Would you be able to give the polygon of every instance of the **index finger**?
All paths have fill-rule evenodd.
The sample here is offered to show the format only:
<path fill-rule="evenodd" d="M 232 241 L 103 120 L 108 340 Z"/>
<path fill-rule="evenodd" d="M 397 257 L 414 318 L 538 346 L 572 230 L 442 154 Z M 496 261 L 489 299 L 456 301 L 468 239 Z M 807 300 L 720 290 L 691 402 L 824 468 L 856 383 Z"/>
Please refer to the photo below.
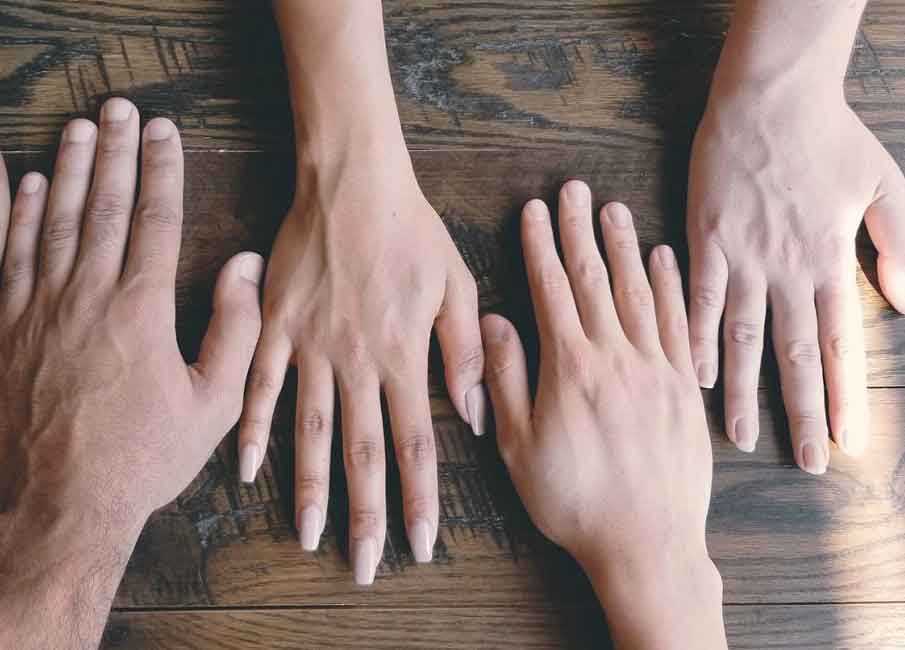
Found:
<path fill-rule="evenodd" d="M 131 234 L 125 272 L 126 277 L 146 276 L 166 285 L 174 285 L 180 247 L 183 212 L 183 154 L 178 130 L 170 120 L 157 118 L 147 124 L 143 135 L 142 153 L 141 189 L 131 228 Z"/>

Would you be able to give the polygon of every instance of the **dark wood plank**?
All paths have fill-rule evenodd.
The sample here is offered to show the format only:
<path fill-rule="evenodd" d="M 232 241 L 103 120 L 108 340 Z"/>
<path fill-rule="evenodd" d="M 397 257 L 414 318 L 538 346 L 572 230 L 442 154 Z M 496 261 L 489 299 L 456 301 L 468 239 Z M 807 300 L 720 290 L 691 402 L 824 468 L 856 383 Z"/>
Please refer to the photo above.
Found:
<path fill-rule="evenodd" d="M 269 648 L 274 650 L 337 647 L 461 649 L 484 648 L 551 648 L 598 649 L 609 647 L 609 641 L 599 623 L 600 612 L 593 610 L 565 610 L 541 607 L 530 609 L 498 608 L 364 609 L 174 612 L 116 612 L 111 619 L 102 648 L 106 650 L 125 648 L 132 650 L 184 650 Z M 730 648 L 757 650 L 893 649 L 905 647 L 905 605 L 874 605 L 729 606 L 724 609 Z"/>
<path fill-rule="evenodd" d="M 686 146 L 705 101 L 708 83 L 728 22 L 731 0 L 576 0 L 498 1 L 465 0 L 385 0 L 386 30 L 396 89 L 408 141 L 413 148 L 636 147 L 657 143 Z M 292 140 L 285 136 L 291 127 L 279 41 L 266 4 L 228 0 L 166 0 L 159 2 L 83 2 L 79 0 L 4 0 L 0 5 L 0 142 L 7 151 L 49 147 L 68 116 L 93 115 L 101 101 L 113 93 L 134 98 L 148 115 L 168 114 L 180 121 L 188 147 L 199 149 L 285 149 Z M 905 26 L 901 0 L 872 0 L 860 34 L 847 85 L 849 98 L 869 125 L 891 146 L 901 147 L 905 60 L 900 38 Z"/>
<path fill-rule="evenodd" d="M 425 604 L 535 607 L 548 602 L 586 603 L 593 600 L 586 583 L 571 561 L 538 537 L 518 503 L 490 439 L 475 441 L 455 418 L 442 387 L 439 358 L 431 365 L 431 390 L 441 464 L 441 528 L 436 561 L 429 567 L 415 567 L 402 531 L 398 479 L 390 480 L 390 535 L 376 587 L 361 591 L 352 584 L 345 560 L 345 499 L 341 463 L 335 463 L 330 519 L 322 549 L 315 555 L 301 553 L 291 525 L 292 381 L 278 410 L 269 457 L 254 487 L 238 485 L 232 438 L 226 442 L 179 501 L 155 515 L 142 536 L 116 602 L 123 607 L 298 605 L 415 606 Z M 725 577 L 727 603 L 896 601 L 905 593 L 905 399 L 905 389 L 871 390 L 874 438 L 868 454 L 859 462 L 834 454 L 830 475 L 814 480 L 793 467 L 784 417 L 775 392 L 762 392 L 762 438 L 756 455 L 742 455 L 722 438 L 718 395 L 708 395 L 717 463 L 709 543 Z M 587 178 L 603 198 L 622 198 L 636 207 L 641 220 L 639 229 L 646 247 L 663 239 L 680 242 L 681 223 L 665 221 L 659 199 L 670 191 L 658 172 L 661 155 L 634 149 L 546 153 L 541 166 L 534 152 L 420 152 L 414 157 L 418 173 L 479 281 L 484 309 L 501 309 L 516 318 L 532 342 L 530 315 L 513 222 L 520 204 L 531 195 L 550 196 L 568 172 Z M 247 247 L 265 250 L 291 194 L 292 164 L 287 156 L 265 154 L 190 154 L 186 222 L 178 289 L 180 342 L 191 357 L 209 315 L 209 293 L 217 267 L 232 253 Z M 902 321 L 864 284 L 872 385 L 902 385 Z M 48 167 L 48 157 L 15 156 L 10 159 L 16 177 L 28 166 Z"/>

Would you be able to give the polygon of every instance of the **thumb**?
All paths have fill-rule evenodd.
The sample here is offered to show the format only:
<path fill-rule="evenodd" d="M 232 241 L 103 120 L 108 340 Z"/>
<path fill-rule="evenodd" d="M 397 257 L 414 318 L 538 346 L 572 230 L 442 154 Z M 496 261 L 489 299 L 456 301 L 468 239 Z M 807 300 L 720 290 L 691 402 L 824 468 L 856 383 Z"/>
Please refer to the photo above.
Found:
<path fill-rule="evenodd" d="M 194 370 L 203 378 L 208 394 L 202 397 L 210 401 L 220 415 L 228 420 L 225 424 L 226 429 L 232 427 L 238 419 L 241 409 L 245 382 L 261 329 L 261 315 L 259 303 L 259 289 L 264 270 L 264 261 L 260 255 L 253 253 L 240 253 L 231 258 L 220 271 L 214 292 L 213 303 L 213 315 L 202 345 L 198 360 L 194 365 Z"/>
<path fill-rule="evenodd" d="M 878 191 L 878 197 L 868 209 L 865 215 L 865 221 L 870 237 L 878 251 L 878 274 L 882 292 L 893 308 L 901 313 L 905 313 L 905 178 L 898 166 L 893 163 L 891 173 L 882 182 Z"/>

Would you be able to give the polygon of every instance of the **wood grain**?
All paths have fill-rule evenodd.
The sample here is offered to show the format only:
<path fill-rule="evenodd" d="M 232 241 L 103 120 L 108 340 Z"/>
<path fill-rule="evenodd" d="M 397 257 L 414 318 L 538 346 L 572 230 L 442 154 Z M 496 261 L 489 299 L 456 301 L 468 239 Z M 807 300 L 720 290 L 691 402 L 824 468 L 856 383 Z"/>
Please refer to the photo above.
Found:
<path fill-rule="evenodd" d="M 106 650 L 194 650 L 201 647 L 216 647 L 225 650 L 243 650 L 250 647 L 265 647 L 275 650 L 311 648 L 351 647 L 423 649 L 524 648 L 566 648 L 596 650 L 612 647 L 605 631 L 598 626 L 600 612 L 588 609 L 559 609 L 539 607 L 528 610 L 505 608 L 361 609 L 115 613 L 102 646 Z M 737 650 L 878 650 L 892 650 L 905 647 L 905 606 L 899 605 L 866 605 L 730 606 L 725 608 L 727 633 L 730 647 Z"/>

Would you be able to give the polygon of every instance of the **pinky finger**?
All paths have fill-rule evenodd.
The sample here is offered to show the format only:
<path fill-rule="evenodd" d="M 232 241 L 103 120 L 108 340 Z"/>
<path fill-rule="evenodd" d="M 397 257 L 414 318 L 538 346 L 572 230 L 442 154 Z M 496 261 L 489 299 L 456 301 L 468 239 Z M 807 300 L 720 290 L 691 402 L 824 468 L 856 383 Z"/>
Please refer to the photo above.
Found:
<path fill-rule="evenodd" d="M 281 390 L 291 353 L 291 341 L 282 334 L 268 327 L 259 342 L 250 373 L 238 438 L 240 480 L 245 483 L 252 483 L 264 457 L 276 402 Z"/>
<path fill-rule="evenodd" d="M 682 287 L 682 281 L 675 255 L 671 247 L 663 245 L 655 248 L 650 257 L 650 275 L 654 296 L 658 328 L 661 345 L 667 358 L 677 371 L 689 377 L 694 377 L 694 371 L 688 337 L 688 324 Z"/>
<path fill-rule="evenodd" d="M 481 320 L 482 334 L 485 346 L 485 382 L 488 387 L 496 421 L 497 439 L 501 454 L 508 465 L 513 448 L 518 446 L 523 439 L 530 434 L 531 399 L 529 391 L 525 353 L 517 332 L 512 324 L 501 316 L 491 314 Z"/>
<path fill-rule="evenodd" d="M 0 317 L 6 325 L 16 321 L 25 310 L 30 301 L 34 287 L 38 261 L 38 248 L 44 211 L 46 206 L 49 185 L 46 179 L 40 174 L 32 172 L 23 177 L 12 210 L 4 257 L 2 279 L 2 297 L 0 297 Z"/>

